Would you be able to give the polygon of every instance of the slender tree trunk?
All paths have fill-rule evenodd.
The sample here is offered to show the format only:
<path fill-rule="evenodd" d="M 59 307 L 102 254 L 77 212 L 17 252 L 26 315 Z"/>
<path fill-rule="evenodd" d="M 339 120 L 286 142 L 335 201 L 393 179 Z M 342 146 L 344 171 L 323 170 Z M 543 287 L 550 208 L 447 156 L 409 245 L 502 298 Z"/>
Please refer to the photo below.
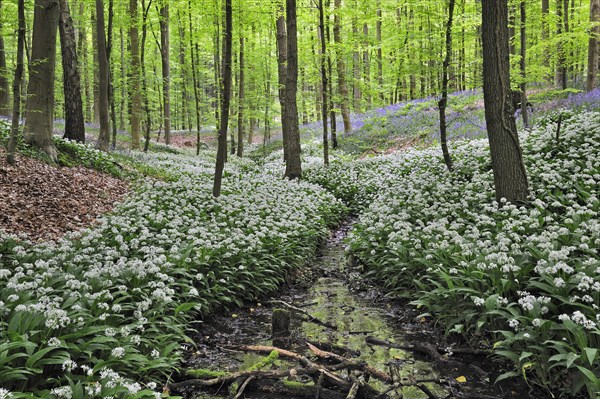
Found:
<path fill-rule="evenodd" d="M 100 85 L 98 71 L 99 73 L 98 47 L 97 36 L 98 38 L 97 27 L 97 17 L 94 11 L 91 12 L 92 36 L 92 40 L 93 66 L 92 70 L 93 76 L 92 85 L 93 105 L 92 103 L 93 121 L 95 123 L 99 123 L 100 116 L 99 113 L 100 104 L 99 93 L 99 89 Z"/>
<path fill-rule="evenodd" d="M 335 8 L 333 33 L 336 53 L 336 62 L 338 81 L 338 87 L 341 99 L 340 98 L 340 103 L 344 128 L 344 133 L 347 134 L 351 132 L 352 128 L 350 119 L 349 102 L 349 97 L 348 88 L 346 82 L 346 70 L 342 53 L 341 18 L 339 15 L 341 7 L 341 0 L 334 0 L 334 10 Z"/>
<path fill-rule="evenodd" d="M 521 0 L 520 5 L 520 57 L 521 55 L 520 64 L 520 68 L 522 81 L 520 85 L 521 95 L 521 113 L 525 129 L 529 127 L 529 122 L 527 106 L 526 81 L 526 48 L 527 44 L 526 35 L 526 4 L 524 0 Z"/>
<path fill-rule="evenodd" d="M 377 65 L 378 69 L 377 74 L 378 90 L 380 94 L 380 99 L 383 104 L 385 100 L 384 97 L 384 93 L 383 86 L 384 88 L 383 71 L 383 66 L 382 43 L 382 19 L 381 0 L 377 0 L 377 14 L 376 29 L 377 51 Z"/>
<path fill-rule="evenodd" d="M 9 87 L 8 72 L 6 62 L 5 49 L 4 38 L 0 33 L 0 115 L 9 116 L 10 114 L 10 104 Z M 0 0 L 0 32 L 2 31 L 2 27 L 3 23 L 1 14 L 2 8 L 2 1 Z"/>
<path fill-rule="evenodd" d="M 169 4 L 166 2 L 161 5 L 160 12 L 160 31 L 162 71 L 163 81 L 163 95 L 164 129 L 165 143 L 169 146 L 171 139 L 171 121 L 170 86 L 170 59 L 169 54 L 170 50 L 169 35 Z"/>
<path fill-rule="evenodd" d="M 136 151 L 140 146 L 140 127 L 142 107 L 141 75 L 141 67 L 139 37 L 138 22 L 139 18 L 138 13 L 138 0 L 129 0 L 129 13 L 131 20 L 129 29 L 131 65 L 130 79 L 131 107 L 130 123 L 131 135 L 131 148 Z"/>
<path fill-rule="evenodd" d="M 188 78 L 185 45 L 185 27 L 180 13 L 178 11 L 178 21 L 180 41 L 179 44 L 179 58 L 181 74 L 181 94 L 182 114 L 181 118 L 182 122 L 182 130 L 189 129 L 190 132 L 192 128 L 188 103 L 189 97 L 187 90 L 189 80 Z"/>
<path fill-rule="evenodd" d="M 13 84 L 13 108 L 11 126 L 11 133 L 7 149 L 7 162 L 12 165 L 15 165 L 16 161 L 14 156 L 16 149 L 18 139 L 21 103 L 21 87 L 24 69 L 24 56 L 25 38 L 26 34 L 25 19 L 25 9 L 24 0 L 18 0 L 18 36 L 17 43 L 16 66 Z"/>
<path fill-rule="evenodd" d="M 590 21 L 593 25 L 592 30 L 591 28 L 588 44 L 588 61 L 587 72 L 586 87 L 587 91 L 593 90 L 596 86 L 598 70 L 599 48 L 598 42 L 600 35 L 600 27 L 598 24 L 600 21 L 600 0 L 590 0 Z"/>
<path fill-rule="evenodd" d="M 367 106 L 369 109 L 372 105 L 371 82 L 370 76 L 371 74 L 370 60 L 369 49 L 369 31 L 368 24 L 364 22 L 363 27 L 363 43 L 364 47 L 363 52 L 363 73 L 364 89 L 366 92 L 366 98 Z"/>
<path fill-rule="evenodd" d="M 225 0 L 225 20 L 223 62 L 222 84 L 223 92 L 221 96 L 221 117 L 218 135 L 218 147 L 213 188 L 213 197 L 219 197 L 221 193 L 222 178 L 227 150 L 227 133 L 229 117 L 229 110 L 231 89 L 232 75 L 232 7 L 231 0 Z"/>
<path fill-rule="evenodd" d="M 41 149 L 48 154 L 51 159 L 56 162 L 58 154 L 52 140 L 54 112 L 54 92 L 56 49 L 56 39 L 60 9 L 58 0 L 36 0 L 34 10 L 33 33 L 29 83 L 26 110 L 26 121 L 24 135 L 25 141 Z"/>
<path fill-rule="evenodd" d="M 243 150 L 244 124 L 244 89 L 245 82 L 244 69 L 245 68 L 244 61 L 244 39 L 243 34 L 240 34 L 239 49 L 239 70 L 238 93 L 238 129 L 237 152 L 238 157 L 243 157 Z"/>
<path fill-rule="evenodd" d="M 84 106 L 84 122 L 93 122 L 92 115 L 93 101 L 90 89 L 90 81 L 88 73 L 88 69 L 89 62 L 88 62 L 87 39 L 87 27 L 81 25 L 80 30 L 81 32 L 78 38 L 78 54 L 81 55 L 80 75 L 82 79 L 83 89 L 83 94 L 85 99 Z M 84 3 L 82 1 L 79 5 L 79 16 L 80 20 L 83 20 L 85 13 Z"/>
<path fill-rule="evenodd" d="M 338 148 L 337 131 L 337 125 L 335 107 L 333 84 L 333 62 L 329 53 L 325 53 L 327 54 L 327 72 L 329 77 L 328 82 L 329 109 L 329 113 L 331 129 L 331 134 L 332 148 L 334 149 Z M 331 46 L 331 40 L 330 19 L 331 18 L 327 17 L 326 28 L 326 35 L 327 37 L 326 42 Z M 327 0 L 326 9 L 330 9 L 330 0 Z"/>
<path fill-rule="evenodd" d="M 120 27 L 119 31 L 120 47 L 120 52 L 121 72 L 120 79 L 121 77 L 120 93 L 119 116 L 119 130 L 125 131 L 126 129 L 124 117 L 124 112 L 126 109 L 127 87 L 126 67 L 125 56 L 125 38 L 124 34 L 123 27 Z"/>
<path fill-rule="evenodd" d="M 446 51 L 442 69 L 442 96 L 438 103 L 440 123 L 440 137 L 441 145 L 444 161 L 447 167 L 448 171 L 452 171 L 453 167 L 447 144 L 447 134 L 446 109 L 448 94 L 448 69 L 450 64 L 452 53 L 452 29 L 455 0 L 449 0 L 448 7 L 448 18 L 446 26 Z"/>
<path fill-rule="evenodd" d="M 359 41 L 358 26 L 358 18 L 353 15 L 352 24 L 353 50 L 353 74 L 354 78 L 353 81 L 353 108 L 354 112 L 361 112 L 361 91 L 360 84 L 361 80 L 360 57 L 359 49 L 358 45 Z M 354 9 L 357 14 L 357 9 L 358 1 L 354 0 Z"/>
<path fill-rule="evenodd" d="M 288 145 L 288 159 L 286 165 L 285 176 L 290 179 L 300 179 L 302 175 L 300 153 L 301 153 L 299 129 L 297 102 L 298 57 L 297 38 L 297 21 L 296 0 L 286 0 L 286 19 L 287 41 L 287 52 L 286 93 L 285 97 L 286 103 L 285 114 L 282 119 L 284 127 L 287 131 Z"/>
<path fill-rule="evenodd" d="M 112 139 L 111 148 L 115 149 L 116 147 L 117 125 L 115 103 L 114 82 L 113 64 L 111 61 L 112 52 L 113 34 L 114 6 L 114 0 L 109 0 L 108 21 L 106 55 L 107 53 L 108 71 L 108 90 L 110 113 L 109 112 L 110 120 L 110 124 L 112 131 Z"/>
<path fill-rule="evenodd" d="M 150 135 L 152 123 L 150 110 L 146 72 L 145 63 L 145 46 L 147 35 L 147 28 L 148 12 L 150 7 L 149 3 L 146 9 L 145 0 L 142 0 L 143 19 L 142 22 L 142 35 L 140 49 L 140 62 L 142 91 L 144 111 L 146 118 L 144 138 L 145 136 L 144 148 L 144 152 L 148 152 L 150 141 Z"/>
<path fill-rule="evenodd" d="M 201 125 L 200 104 L 197 74 L 196 70 L 197 66 L 196 59 L 196 54 L 194 50 L 193 33 L 194 32 L 192 22 L 192 13 L 191 0 L 188 0 L 188 14 L 189 30 L 190 34 L 189 39 L 191 58 L 192 75 L 194 91 L 196 121 L 197 136 L 196 137 L 196 155 L 199 155 L 200 149 L 200 137 Z"/>
<path fill-rule="evenodd" d="M 99 102 L 98 106 L 99 114 L 100 130 L 96 147 L 103 151 L 108 151 L 110 139 L 109 106 L 109 68 L 107 56 L 106 36 L 104 26 L 104 7 L 103 0 L 96 0 L 97 43 L 99 87 Z"/>
<path fill-rule="evenodd" d="M 550 34 L 550 0 L 541 0 L 541 19 L 542 17 L 541 26 L 541 42 L 546 44 Z M 546 51 L 542 59 L 542 63 L 544 67 L 550 70 L 550 60 L 549 51 Z M 551 83 L 551 76 L 547 74 L 546 79 Z"/>
<path fill-rule="evenodd" d="M 59 0 L 61 12 L 59 20 L 59 26 L 63 71 L 63 79 L 65 118 L 65 129 L 64 138 L 81 142 L 85 142 L 85 126 L 83 112 L 83 106 L 81 93 L 80 78 L 76 48 L 75 30 L 68 6 L 67 0 Z"/>
<path fill-rule="evenodd" d="M 278 76 L 279 84 L 278 89 L 282 120 L 282 132 L 283 144 L 284 160 L 287 164 L 288 158 L 288 146 L 289 142 L 287 125 L 284 129 L 283 122 L 283 116 L 287 114 L 287 102 L 286 98 L 287 90 L 287 65 L 288 59 L 286 26 L 285 19 L 285 12 L 282 1 L 280 0 L 277 5 L 276 34 L 278 61 Z"/>
<path fill-rule="evenodd" d="M 319 16 L 320 57 L 320 64 L 322 84 L 322 111 L 323 133 L 323 154 L 325 167 L 329 165 L 328 127 L 328 84 L 328 80 L 326 66 L 327 63 L 326 58 L 327 56 L 324 20 L 324 15 L 323 0 L 319 0 L 318 6 Z"/>
<path fill-rule="evenodd" d="M 566 63 L 566 55 L 563 36 L 564 19 L 563 18 L 563 0 L 556 0 L 557 28 L 557 36 L 559 37 L 559 41 L 557 50 L 558 54 L 558 62 L 556 70 L 556 84 L 562 88 L 563 90 L 567 88 Z"/>
<path fill-rule="evenodd" d="M 507 20 L 508 15 L 507 2 L 494 0 L 482 0 L 482 23 L 483 69 L 485 112 L 495 185 L 496 198 L 500 203 L 503 198 L 512 203 L 526 201 L 528 193 L 528 182 L 515 122 L 513 115 L 514 111 L 511 99 L 509 54 Z"/>

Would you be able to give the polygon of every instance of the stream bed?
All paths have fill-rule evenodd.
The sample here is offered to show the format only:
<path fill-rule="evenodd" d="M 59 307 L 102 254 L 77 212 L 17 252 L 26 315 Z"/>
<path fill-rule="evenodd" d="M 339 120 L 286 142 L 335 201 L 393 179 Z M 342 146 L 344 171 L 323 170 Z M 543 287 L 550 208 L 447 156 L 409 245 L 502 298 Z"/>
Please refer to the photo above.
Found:
<path fill-rule="evenodd" d="M 440 353 L 446 357 L 443 349 L 452 347 L 441 333 L 434 328 L 432 320 L 420 317 L 411 305 L 385 299 L 380 289 L 364 281 L 359 271 L 347 265 L 344 240 L 350 225 L 344 225 L 332 232 L 319 254 L 303 275 L 295 276 L 294 283 L 282 288 L 279 295 L 263 302 L 213 315 L 199 324 L 196 347 L 186 361 L 186 368 L 231 372 L 246 369 L 264 358 L 267 354 L 247 353 L 234 349 L 244 345 L 275 346 L 271 337 L 271 317 L 273 309 L 283 307 L 275 301 L 281 301 L 298 308 L 330 327 L 309 321 L 298 312 L 291 312 L 290 339 L 286 349 L 314 360 L 313 354 L 308 350 L 307 341 L 352 359 L 359 360 L 392 376 L 394 383 L 383 383 L 371 377 L 369 383 L 376 391 L 387 392 L 386 398 L 398 399 L 467 398 L 534 398 L 527 393 L 528 387 L 521 383 L 497 386 L 492 383 L 499 373 L 491 361 L 481 356 L 453 355 L 450 362 L 441 362 L 419 352 L 373 345 L 366 342 L 378 339 L 406 346 L 428 344 L 442 349 Z M 202 391 L 199 387 L 187 387 L 180 392 L 186 399 L 231 398 L 226 385 Z M 251 383 L 239 398 L 281 398 L 292 399 L 308 397 L 254 392 Z M 297 362 L 280 357 L 269 369 L 285 369 L 297 366 Z"/>

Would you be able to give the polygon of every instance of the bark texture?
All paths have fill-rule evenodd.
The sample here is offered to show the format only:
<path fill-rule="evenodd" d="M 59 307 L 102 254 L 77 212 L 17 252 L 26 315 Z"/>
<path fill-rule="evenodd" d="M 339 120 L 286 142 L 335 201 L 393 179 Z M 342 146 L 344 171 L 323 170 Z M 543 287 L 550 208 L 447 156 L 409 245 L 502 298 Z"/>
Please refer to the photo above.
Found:
<path fill-rule="evenodd" d="M 298 60 L 297 37 L 297 23 L 296 0 L 286 0 L 287 57 L 286 90 L 286 111 L 282 118 L 282 124 L 287 131 L 288 143 L 288 158 L 286 165 L 285 176 L 290 179 L 300 179 L 302 174 L 300 154 L 301 150 L 300 145 L 299 122 L 298 118 L 297 101 Z"/>
<path fill-rule="evenodd" d="M 97 36 L 98 76 L 98 109 L 100 130 L 96 147 L 103 151 L 108 151 L 110 140 L 109 107 L 109 67 L 108 65 L 106 39 L 104 25 L 104 7 L 103 0 L 96 0 L 96 20 L 97 24 L 96 31 Z"/>
<path fill-rule="evenodd" d="M 349 101 L 349 94 L 346 79 L 346 69 L 344 61 L 342 57 L 341 44 L 342 46 L 341 31 L 341 18 L 339 15 L 339 11 L 341 7 L 341 0 L 334 0 L 334 8 L 336 11 L 334 17 L 334 24 L 333 31 L 334 41 L 336 48 L 336 63 L 338 82 L 338 87 L 341 99 L 340 100 L 340 104 L 343 122 L 344 124 L 344 133 L 349 134 L 352 129 L 350 118 Z"/>
<path fill-rule="evenodd" d="M 131 110 L 130 117 L 131 147 L 135 150 L 140 148 L 140 126 L 142 101 L 140 69 L 139 37 L 138 22 L 138 0 L 129 0 L 129 15 L 131 19 L 129 30 L 131 66 L 130 75 Z"/>
<path fill-rule="evenodd" d="M 21 105 L 21 90 L 24 68 L 24 49 L 26 32 L 25 19 L 25 11 L 24 0 L 18 0 L 18 27 L 17 50 L 17 54 L 15 74 L 13 82 L 13 108 L 11 124 L 11 133 L 7 149 L 7 162 L 12 165 L 16 163 L 14 155 L 16 149 L 19 130 L 20 113 Z"/>
<path fill-rule="evenodd" d="M 599 51 L 598 40 L 600 36 L 600 27 L 598 24 L 600 20 L 600 0 L 590 0 L 590 21 L 593 25 L 590 34 L 588 45 L 588 63 L 586 85 L 587 92 L 593 90 L 597 84 L 597 79 L 599 59 Z"/>
<path fill-rule="evenodd" d="M 168 3 L 165 2 L 160 9 L 161 55 L 163 83 L 163 97 L 164 127 L 165 143 L 170 145 L 171 131 L 171 117 L 170 84 L 170 59 L 169 52 L 170 48 L 169 37 L 169 8 Z"/>
<path fill-rule="evenodd" d="M 282 118 L 287 112 L 286 108 L 287 104 L 286 100 L 287 58 L 287 37 L 285 19 L 285 13 L 283 3 L 280 1 L 277 8 L 276 29 L 277 34 L 276 35 L 278 60 L 278 78 L 279 82 L 278 91 Z M 287 164 L 288 156 L 288 130 L 282 128 L 284 159 Z"/>
<path fill-rule="evenodd" d="M 78 65 L 78 58 L 76 50 L 76 41 L 75 28 L 70 13 L 69 6 L 67 0 L 59 0 L 60 8 L 59 30 L 60 36 L 63 71 L 63 77 L 65 124 L 65 132 L 63 137 L 71 140 L 75 140 L 79 142 L 85 142 L 85 129 L 81 91 L 80 76 Z"/>
<path fill-rule="evenodd" d="M 2 18 L 0 14 L 0 115 L 10 116 L 10 104 L 9 87 L 8 72 L 6 64 L 5 48 L 4 39 L 1 33 L 2 31 Z M 2 1 L 0 0 L 0 12 L 2 9 Z"/>
<path fill-rule="evenodd" d="M 238 157 L 243 157 L 243 151 L 244 123 L 244 111 L 245 79 L 244 70 L 245 66 L 244 57 L 244 39 L 241 34 L 239 41 L 239 69 L 238 92 L 238 129 L 237 152 Z"/>
<path fill-rule="evenodd" d="M 528 190 L 528 182 L 515 122 L 513 115 L 514 111 L 511 100 L 509 65 L 508 29 L 507 25 L 508 11 L 506 2 L 493 0 L 482 0 L 482 22 L 483 70 L 485 114 L 489 139 L 496 196 L 498 202 L 503 198 L 512 203 L 523 201 L 527 200 Z"/>
<path fill-rule="evenodd" d="M 213 184 L 213 197 L 219 197 L 221 193 L 222 178 L 224 166 L 227 154 L 227 133 L 229 118 L 229 111 L 232 79 L 232 0 L 225 0 L 225 27 L 223 45 L 223 58 L 222 87 L 220 119 L 218 137 L 218 146 L 215 173 Z"/>
<path fill-rule="evenodd" d="M 446 52 L 442 67 L 442 96 L 438 103 L 439 110 L 440 136 L 441 145 L 444 161 L 449 172 L 452 171 L 453 167 L 447 144 L 447 135 L 446 108 L 448 96 L 448 83 L 449 79 L 448 75 L 448 71 L 451 59 L 452 51 L 452 31 L 453 17 L 455 2 L 454 0 L 449 0 L 448 9 L 448 18 L 446 26 L 446 35 L 445 40 L 446 48 Z"/>
<path fill-rule="evenodd" d="M 34 17 L 30 73 L 26 111 L 26 120 L 24 136 L 26 142 L 36 146 L 48 154 L 53 161 L 57 161 L 57 151 L 52 141 L 54 111 L 54 92 L 56 49 L 56 39 L 60 9 L 58 0 L 35 0 Z"/>

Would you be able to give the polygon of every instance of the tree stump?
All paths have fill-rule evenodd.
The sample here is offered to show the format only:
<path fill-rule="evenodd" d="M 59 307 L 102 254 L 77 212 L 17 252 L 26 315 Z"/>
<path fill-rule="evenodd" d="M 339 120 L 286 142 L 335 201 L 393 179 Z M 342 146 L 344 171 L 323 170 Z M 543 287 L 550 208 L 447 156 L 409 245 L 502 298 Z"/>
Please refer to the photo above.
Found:
<path fill-rule="evenodd" d="M 274 346 L 285 348 L 289 344 L 290 330 L 290 323 L 291 319 L 289 311 L 283 309 L 277 308 L 273 310 L 272 317 L 272 335 Z"/>

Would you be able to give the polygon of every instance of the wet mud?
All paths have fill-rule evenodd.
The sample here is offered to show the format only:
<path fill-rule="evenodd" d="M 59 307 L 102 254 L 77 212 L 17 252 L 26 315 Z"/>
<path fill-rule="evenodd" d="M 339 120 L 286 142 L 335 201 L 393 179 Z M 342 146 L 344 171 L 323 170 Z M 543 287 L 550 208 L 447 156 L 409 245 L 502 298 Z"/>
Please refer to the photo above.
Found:
<path fill-rule="evenodd" d="M 308 350 L 306 342 L 314 343 L 322 349 L 337 353 L 344 357 L 359 360 L 392 376 L 396 386 L 372 379 L 367 383 L 380 392 L 387 392 L 387 398 L 419 399 L 446 398 L 538 398 L 528 393 L 528 387 L 522 382 L 494 385 L 495 378 L 504 370 L 484 356 L 448 354 L 455 343 L 448 342 L 430 319 L 421 317 L 411 305 L 386 299 L 380 289 L 363 279 L 359 270 L 347 265 L 344 241 L 349 225 L 344 225 L 332 233 L 319 254 L 302 275 L 295 276 L 294 283 L 282 288 L 278 296 L 250 306 L 216 314 L 200 323 L 195 338 L 198 345 L 187 354 L 186 368 L 233 372 L 246 369 L 263 359 L 265 355 L 236 350 L 242 345 L 282 346 L 281 341 L 274 345 L 271 335 L 271 316 L 274 309 L 283 307 L 271 301 L 282 301 L 303 310 L 330 327 L 308 321 L 297 312 L 291 312 L 290 336 L 285 348 L 314 360 L 313 354 Z M 421 352 L 384 347 L 367 343 L 369 337 L 407 346 L 428 344 L 440 348 L 444 361 L 435 360 Z M 233 397 L 225 385 L 204 390 L 192 386 L 176 391 L 187 399 L 223 398 Z M 251 383 L 240 398 L 275 398 L 296 399 L 296 396 L 253 392 Z M 297 362 L 280 358 L 268 368 L 283 370 L 297 366 Z M 425 379 L 433 382 L 416 383 Z"/>

